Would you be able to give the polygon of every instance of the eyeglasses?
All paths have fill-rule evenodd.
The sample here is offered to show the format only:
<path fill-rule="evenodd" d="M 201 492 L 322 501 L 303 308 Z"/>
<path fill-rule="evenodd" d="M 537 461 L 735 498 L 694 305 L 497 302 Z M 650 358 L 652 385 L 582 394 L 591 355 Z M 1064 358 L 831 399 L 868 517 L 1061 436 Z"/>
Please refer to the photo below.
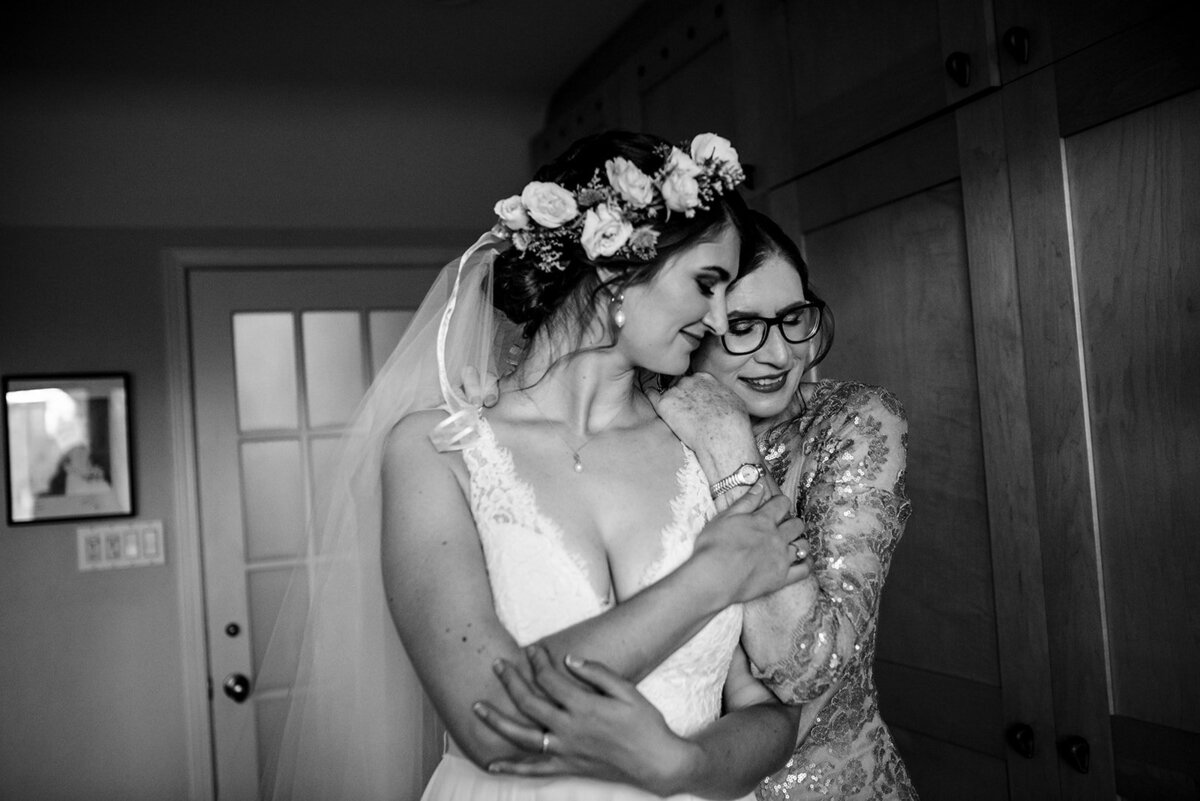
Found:
<path fill-rule="evenodd" d="M 760 349 L 767 341 L 771 328 L 777 326 L 786 342 L 800 344 L 813 338 L 820 328 L 824 302 L 813 302 L 793 307 L 784 314 L 773 318 L 746 317 L 729 320 L 727 333 L 721 337 L 723 347 L 730 355 L 748 355 Z"/>

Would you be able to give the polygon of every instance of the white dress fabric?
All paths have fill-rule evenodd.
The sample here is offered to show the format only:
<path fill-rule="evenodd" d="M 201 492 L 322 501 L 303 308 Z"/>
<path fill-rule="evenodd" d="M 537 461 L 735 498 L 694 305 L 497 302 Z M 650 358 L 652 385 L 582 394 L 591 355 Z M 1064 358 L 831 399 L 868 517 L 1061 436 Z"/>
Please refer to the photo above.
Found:
<path fill-rule="evenodd" d="M 596 595 L 584 561 L 565 547 L 561 527 L 539 510 L 534 488 L 517 475 L 511 453 L 498 443 L 490 426 L 482 417 L 477 424 L 478 438 L 462 451 L 470 476 L 470 503 L 483 549 L 498 617 L 521 646 L 606 611 L 614 601 Z M 716 719 L 721 713 L 722 690 L 741 630 L 742 608 L 736 605 L 723 611 L 644 679 L 637 687 L 663 714 L 668 725 L 680 735 L 690 735 Z M 536 779 L 489 774 L 473 765 L 452 742 L 422 796 L 427 801 L 618 801 L 655 797 L 629 785 L 575 778 Z M 682 446 L 684 462 L 678 472 L 671 522 L 661 531 L 661 556 L 644 571 L 639 590 L 655 582 L 689 558 L 696 536 L 714 510 L 706 480 L 693 453 Z"/>

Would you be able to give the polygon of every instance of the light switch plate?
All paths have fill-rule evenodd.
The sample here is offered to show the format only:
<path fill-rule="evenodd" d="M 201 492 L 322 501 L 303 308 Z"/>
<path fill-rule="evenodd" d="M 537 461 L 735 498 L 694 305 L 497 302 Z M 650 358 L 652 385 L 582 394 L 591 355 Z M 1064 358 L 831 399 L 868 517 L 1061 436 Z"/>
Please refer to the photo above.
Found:
<path fill-rule="evenodd" d="M 162 520 L 147 521 L 133 521 L 81 527 L 77 528 L 79 571 L 85 571 L 165 564 Z"/>

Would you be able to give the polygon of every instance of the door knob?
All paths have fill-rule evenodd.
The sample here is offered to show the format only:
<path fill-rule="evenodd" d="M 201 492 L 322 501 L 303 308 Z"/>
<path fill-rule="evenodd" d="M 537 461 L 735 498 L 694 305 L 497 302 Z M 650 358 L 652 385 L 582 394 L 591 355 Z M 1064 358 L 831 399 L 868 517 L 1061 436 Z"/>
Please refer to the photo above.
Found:
<path fill-rule="evenodd" d="M 960 51 L 957 51 L 950 54 L 947 58 L 945 64 L 947 73 L 955 83 L 962 87 L 967 87 L 971 81 L 971 60 L 969 55 Z"/>
<path fill-rule="evenodd" d="M 1011 748 L 1024 758 L 1031 759 L 1035 757 L 1035 736 L 1034 729 L 1028 724 L 1018 722 L 1009 727 L 1006 733 L 1006 739 Z"/>
<path fill-rule="evenodd" d="M 1031 39 L 1029 29 L 1019 26 L 1015 26 L 1008 29 L 1002 37 L 1003 46 L 1018 63 L 1024 64 L 1029 63 Z"/>
<path fill-rule="evenodd" d="M 1070 735 L 1060 740 L 1058 744 L 1058 750 L 1063 759 L 1073 768 L 1080 773 L 1088 774 L 1090 765 L 1090 747 L 1088 741 L 1079 735 Z"/>
<path fill-rule="evenodd" d="M 231 673 L 225 679 L 223 683 L 223 688 L 224 692 L 229 698 L 238 703 L 243 703 L 249 695 L 251 690 L 250 681 L 245 675 L 238 673 Z"/>

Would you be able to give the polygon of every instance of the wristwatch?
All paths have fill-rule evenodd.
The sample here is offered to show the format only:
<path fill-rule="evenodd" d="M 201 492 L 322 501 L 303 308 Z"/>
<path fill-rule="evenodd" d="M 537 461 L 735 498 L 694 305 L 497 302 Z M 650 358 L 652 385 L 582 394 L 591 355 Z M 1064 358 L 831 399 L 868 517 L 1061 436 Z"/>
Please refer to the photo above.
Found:
<path fill-rule="evenodd" d="M 711 496 L 715 498 L 737 486 L 751 486 L 761 478 L 763 470 L 759 464 L 753 463 L 742 463 L 734 473 L 713 483 L 710 487 Z"/>

